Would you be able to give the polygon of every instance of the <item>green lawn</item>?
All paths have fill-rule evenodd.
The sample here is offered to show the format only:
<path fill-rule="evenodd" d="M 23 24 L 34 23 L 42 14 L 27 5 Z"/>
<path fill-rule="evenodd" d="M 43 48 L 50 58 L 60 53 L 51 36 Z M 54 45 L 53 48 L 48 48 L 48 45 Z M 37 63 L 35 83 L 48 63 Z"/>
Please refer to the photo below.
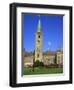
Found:
<path fill-rule="evenodd" d="M 24 68 L 24 70 L 23 74 L 25 75 L 29 75 L 42 74 L 54 74 L 63 73 L 63 68 L 61 67 L 56 68 L 52 68 L 40 67 L 35 67 L 34 70 L 34 72 L 32 68 Z"/>

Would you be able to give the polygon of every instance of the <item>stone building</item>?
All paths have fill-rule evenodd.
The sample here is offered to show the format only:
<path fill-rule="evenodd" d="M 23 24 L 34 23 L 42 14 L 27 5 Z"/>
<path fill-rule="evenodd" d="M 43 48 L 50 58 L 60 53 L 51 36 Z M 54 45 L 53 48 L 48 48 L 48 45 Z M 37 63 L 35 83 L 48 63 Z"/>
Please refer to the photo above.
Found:
<path fill-rule="evenodd" d="M 51 65 L 55 65 L 56 64 L 60 66 L 63 66 L 63 51 L 61 50 L 57 50 L 56 52 L 48 51 L 42 53 L 42 63 L 43 61 L 44 65 L 49 65 L 47 66 Z M 26 52 L 22 55 L 24 55 L 23 58 L 24 67 L 32 67 L 33 65 L 33 60 L 35 56 L 33 53 L 34 52 Z M 37 60 L 39 60 L 38 58 Z"/>
<path fill-rule="evenodd" d="M 36 40 L 35 44 L 36 42 L 35 47 L 36 45 L 35 50 L 35 62 L 37 60 L 42 61 L 42 34 L 41 27 L 41 23 L 39 19 L 37 30 L 36 35 Z"/>
<path fill-rule="evenodd" d="M 48 52 L 44 52 L 43 55 L 43 61 L 44 65 L 48 65 L 56 63 L 55 62 L 55 53 L 50 51 L 46 51 Z"/>
<path fill-rule="evenodd" d="M 63 65 L 63 51 L 59 49 L 59 50 L 56 51 L 56 56 L 57 64 L 62 65 Z"/>
<path fill-rule="evenodd" d="M 32 52 L 24 52 L 23 59 L 24 67 L 31 66 L 29 67 L 33 66 L 33 58 L 34 56 Z"/>

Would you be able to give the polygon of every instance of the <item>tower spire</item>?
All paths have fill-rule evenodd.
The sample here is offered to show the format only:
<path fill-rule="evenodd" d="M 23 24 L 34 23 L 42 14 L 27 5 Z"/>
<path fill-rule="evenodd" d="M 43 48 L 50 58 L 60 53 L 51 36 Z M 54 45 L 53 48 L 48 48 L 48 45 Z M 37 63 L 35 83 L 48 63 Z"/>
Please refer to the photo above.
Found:
<path fill-rule="evenodd" d="M 37 32 L 41 32 L 41 26 L 40 15 L 39 16 L 38 27 Z"/>
<path fill-rule="evenodd" d="M 42 37 L 41 26 L 40 15 L 38 15 L 38 23 L 36 35 L 36 42 L 35 55 L 35 61 L 38 60 L 42 62 Z"/>

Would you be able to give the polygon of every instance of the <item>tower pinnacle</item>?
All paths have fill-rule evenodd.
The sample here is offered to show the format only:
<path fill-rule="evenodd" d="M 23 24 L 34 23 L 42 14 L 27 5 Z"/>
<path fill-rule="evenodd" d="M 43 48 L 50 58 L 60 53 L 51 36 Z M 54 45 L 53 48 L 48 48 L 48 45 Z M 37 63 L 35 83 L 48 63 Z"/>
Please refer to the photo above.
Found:
<path fill-rule="evenodd" d="M 41 26 L 40 15 L 39 16 L 38 27 L 37 32 L 41 32 Z"/>

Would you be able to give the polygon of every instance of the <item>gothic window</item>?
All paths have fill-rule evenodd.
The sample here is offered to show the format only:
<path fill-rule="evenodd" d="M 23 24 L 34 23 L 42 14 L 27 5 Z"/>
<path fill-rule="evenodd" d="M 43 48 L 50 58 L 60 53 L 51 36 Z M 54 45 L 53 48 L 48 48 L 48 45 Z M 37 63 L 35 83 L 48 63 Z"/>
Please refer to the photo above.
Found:
<path fill-rule="evenodd" d="M 40 35 L 37 37 L 40 38 Z"/>
<path fill-rule="evenodd" d="M 37 54 L 38 59 L 39 58 L 39 54 Z"/>

